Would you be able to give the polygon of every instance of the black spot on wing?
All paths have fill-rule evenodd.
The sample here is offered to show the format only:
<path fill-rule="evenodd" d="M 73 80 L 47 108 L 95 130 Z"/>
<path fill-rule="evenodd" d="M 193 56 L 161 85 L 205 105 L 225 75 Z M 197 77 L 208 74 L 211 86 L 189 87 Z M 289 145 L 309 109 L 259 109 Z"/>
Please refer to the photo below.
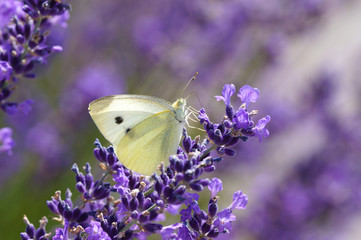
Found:
<path fill-rule="evenodd" d="M 128 128 L 126 130 L 126 134 L 132 129 Z"/>
<path fill-rule="evenodd" d="M 121 116 L 117 116 L 115 119 L 115 123 L 119 125 L 120 124 L 123 122 L 123 118 Z"/>

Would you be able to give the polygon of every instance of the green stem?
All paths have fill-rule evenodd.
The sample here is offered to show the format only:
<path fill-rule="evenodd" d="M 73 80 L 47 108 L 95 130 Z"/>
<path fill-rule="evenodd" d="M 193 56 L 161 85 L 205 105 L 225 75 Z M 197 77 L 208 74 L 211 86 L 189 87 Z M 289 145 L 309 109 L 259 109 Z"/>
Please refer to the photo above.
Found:
<path fill-rule="evenodd" d="M 200 161 L 204 159 L 206 155 L 212 151 L 216 146 L 215 145 L 211 145 L 213 146 L 209 148 L 201 155 L 200 160 Z"/>
<path fill-rule="evenodd" d="M 137 223 L 137 220 L 133 220 L 125 226 L 120 232 L 124 232 L 129 229 L 135 224 Z M 154 209 L 154 208 L 158 205 L 154 204 L 153 205 L 146 210 L 146 211 L 150 211 Z"/>
<path fill-rule="evenodd" d="M 137 223 L 137 220 L 133 220 L 123 228 L 120 232 L 124 232 L 131 228 L 133 225 Z"/>
<path fill-rule="evenodd" d="M 153 204 L 153 205 L 146 210 L 146 211 L 150 211 L 154 209 L 156 206 L 156 204 Z"/>
<path fill-rule="evenodd" d="M 99 180 L 96 185 L 95 184 L 93 188 L 95 188 L 101 184 L 109 173 L 109 171 L 106 171 Z"/>
<path fill-rule="evenodd" d="M 153 191 L 154 193 L 154 188 L 152 187 L 144 193 L 145 197 L 149 196 Z"/>

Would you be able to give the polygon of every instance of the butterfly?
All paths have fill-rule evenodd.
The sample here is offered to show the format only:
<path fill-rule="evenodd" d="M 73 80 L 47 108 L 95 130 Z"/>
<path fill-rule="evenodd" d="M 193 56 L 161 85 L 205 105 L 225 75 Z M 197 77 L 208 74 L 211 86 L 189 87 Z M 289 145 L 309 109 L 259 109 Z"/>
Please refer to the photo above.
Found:
<path fill-rule="evenodd" d="M 121 163 L 128 168 L 141 174 L 150 175 L 155 172 L 161 162 L 167 162 L 170 155 L 175 154 L 179 145 L 184 127 L 186 122 L 186 99 L 180 98 L 172 104 L 165 100 L 156 97 L 140 95 L 112 95 L 97 99 L 90 103 L 88 108 L 90 115 L 100 131 L 103 135 L 113 146 L 116 154 Z"/>

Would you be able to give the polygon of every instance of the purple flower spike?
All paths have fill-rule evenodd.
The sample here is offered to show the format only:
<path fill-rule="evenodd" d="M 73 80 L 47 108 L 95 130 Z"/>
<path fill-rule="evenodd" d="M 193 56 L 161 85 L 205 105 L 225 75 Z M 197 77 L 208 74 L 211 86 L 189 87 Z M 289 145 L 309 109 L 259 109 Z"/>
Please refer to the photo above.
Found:
<path fill-rule="evenodd" d="M 7 127 L 0 129 L 0 154 L 3 152 L 7 152 L 9 156 L 10 155 L 12 154 L 12 151 L 11 151 L 15 144 L 15 143 L 12 138 L 12 129 Z"/>
<path fill-rule="evenodd" d="M 216 196 L 219 191 L 223 190 L 222 181 L 216 177 L 212 179 L 208 187 L 208 188 L 211 192 L 211 196 L 212 198 Z"/>
<path fill-rule="evenodd" d="M 80 192 L 83 203 L 74 207 L 69 189 L 65 194 L 65 200 L 62 200 L 60 191 L 56 191 L 54 196 L 47 203 L 50 210 L 60 219 L 65 219 L 66 223 L 65 228 L 57 228 L 54 240 L 68 240 L 68 229 L 75 229 L 71 234 L 74 240 L 81 240 L 85 235 L 88 240 L 101 239 L 105 240 L 116 239 L 126 240 L 135 239 L 146 239 L 149 235 L 156 234 L 161 235 L 161 239 L 180 239 L 184 240 L 201 239 L 214 239 L 232 230 L 232 222 L 236 220 L 236 216 L 232 212 L 236 209 L 244 209 L 248 202 L 248 197 L 240 191 L 234 193 L 232 203 L 225 209 L 219 212 L 218 202 L 220 198 L 217 194 L 224 188 L 221 180 L 217 178 L 210 179 L 204 178 L 203 173 L 216 170 L 217 165 L 224 162 L 223 156 L 234 156 L 237 152 L 230 147 L 251 137 L 266 137 L 269 133 L 265 127 L 270 120 L 269 116 L 262 119 L 255 125 L 252 118 L 258 111 L 249 112 L 244 103 L 239 108 L 233 108 L 230 102 L 230 98 L 235 92 L 234 85 L 228 84 L 223 87 L 222 97 L 218 96 L 216 98 L 225 102 L 226 114 L 219 123 L 211 123 L 204 109 L 199 110 L 199 120 L 208 136 L 202 140 L 199 136 L 193 139 L 188 134 L 186 130 L 183 131 L 183 145 L 178 147 L 176 154 L 169 156 L 169 164 L 165 163 L 160 165 L 160 173 L 154 173 L 149 177 L 137 174 L 123 165 L 117 158 L 112 147 L 103 147 L 97 139 L 93 153 L 97 160 L 101 162 L 101 168 L 104 172 L 100 179 L 95 179 L 91 171 L 91 165 L 87 162 L 82 171 L 75 163 L 71 169 L 75 173 L 76 189 Z M 38 230 L 26 220 L 27 227 L 25 232 L 21 233 L 21 239 L 47 239 L 45 228 L 45 219 Z M 197 200 L 205 200 L 196 193 L 192 193 L 188 191 L 203 191 L 207 186 L 211 193 L 207 210 L 202 209 Z M 176 214 L 180 215 L 180 222 L 169 226 L 163 226 L 157 222 L 166 220 L 165 213 Z M 255 95 L 248 95 L 244 98 L 246 102 L 255 101 L 258 96 L 258 89 Z M 112 175 L 112 182 L 105 182 L 108 175 Z M 3 143 L 0 133 L 0 148 Z"/>
<path fill-rule="evenodd" d="M 268 114 L 267 116 L 259 120 L 257 124 L 252 130 L 258 137 L 261 143 L 262 137 L 264 138 L 269 136 L 269 132 L 268 129 L 265 128 L 267 124 L 271 119 L 271 118 Z"/>
<path fill-rule="evenodd" d="M 248 85 L 244 85 L 239 91 L 240 92 L 236 95 L 239 97 L 240 97 L 241 101 L 246 104 L 246 108 L 250 102 L 256 102 L 260 94 L 258 89 L 256 88 L 252 88 L 252 87 Z"/>
<path fill-rule="evenodd" d="M 218 101 L 223 100 L 227 107 L 228 106 L 230 105 L 230 100 L 231 96 L 235 93 L 235 86 L 232 84 L 227 84 L 223 86 L 222 95 L 224 96 L 215 96 L 217 100 Z"/>
<path fill-rule="evenodd" d="M 8 101 L 9 96 L 13 93 L 16 88 L 17 84 L 25 78 L 34 78 L 35 74 L 31 72 L 36 64 L 46 63 L 48 58 L 52 53 L 62 51 L 61 46 L 52 46 L 48 40 L 49 31 L 54 25 L 64 23 L 67 19 L 70 5 L 61 0 L 54 1 L 42 0 L 25 0 L 21 1 L 3 0 L 0 3 L 0 27 L 1 31 L 0 42 L 0 109 L 9 114 L 13 114 L 20 110 L 27 114 L 31 109 L 29 100 L 19 104 Z"/>
<path fill-rule="evenodd" d="M 234 209 L 245 209 L 248 202 L 248 196 L 242 193 L 242 191 L 238 191 L 233 194 L 233 201 L 229 208 L 233 210 Z"/>

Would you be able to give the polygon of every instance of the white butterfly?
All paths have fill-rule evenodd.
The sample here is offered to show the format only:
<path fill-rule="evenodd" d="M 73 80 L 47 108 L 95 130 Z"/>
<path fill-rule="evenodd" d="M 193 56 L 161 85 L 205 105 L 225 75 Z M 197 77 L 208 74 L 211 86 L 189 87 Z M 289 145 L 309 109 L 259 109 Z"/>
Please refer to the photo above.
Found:
<path fill-rule="evenodd" d="M 185 108 L 186 100 L 181 98 L 174 102 L 173 104 L 162 99 L 150 96 L 134 95 L 113 95 L 100 98 L 94 101 L 89 104 L 89 113 L 102 134 L 114 147 L 115 152 L 119 160 L 127 167 L 136 172 L 146 175 L 150 175 L 157 170 L 157 166 L 162 162 L 167 162 L 170 155 L 175 154 L 181 138 L 183 128 L 186 122 L 186 117 Z"/>

